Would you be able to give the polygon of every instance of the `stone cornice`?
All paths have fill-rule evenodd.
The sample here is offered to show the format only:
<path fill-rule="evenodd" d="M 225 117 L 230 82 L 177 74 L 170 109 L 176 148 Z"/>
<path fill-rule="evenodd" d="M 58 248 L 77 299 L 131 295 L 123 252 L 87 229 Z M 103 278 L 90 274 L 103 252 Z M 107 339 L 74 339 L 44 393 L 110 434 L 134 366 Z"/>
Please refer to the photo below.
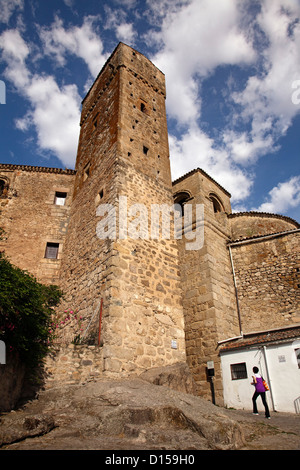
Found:
<path fill-rule="evenodd" d="M 8 170 L 10 171 L 17 170 L 33 172 L 37 172 L 52 173 L 70 175 L 74 175 L 76 174 L 76 170 L 70 169 L 65 169 L 49 167 L 35 166 L 25 165 L 0 163 L 0 171 L 3 170 Z"/>
<path fill-rule="evenodd" d="M 269 218 L 275 218 L 283 220 L 293 224 L 296 228 L 300 228 L 300 224 L 295 220 L 287 216 L 285 216 L 278 214 L 269 213 L 261 212 L 250 211 L 248 212 L 242 212 L 232 213 L 228 215 L 228 218 L 235 218 L 244 216 L 248 217 Z"/>

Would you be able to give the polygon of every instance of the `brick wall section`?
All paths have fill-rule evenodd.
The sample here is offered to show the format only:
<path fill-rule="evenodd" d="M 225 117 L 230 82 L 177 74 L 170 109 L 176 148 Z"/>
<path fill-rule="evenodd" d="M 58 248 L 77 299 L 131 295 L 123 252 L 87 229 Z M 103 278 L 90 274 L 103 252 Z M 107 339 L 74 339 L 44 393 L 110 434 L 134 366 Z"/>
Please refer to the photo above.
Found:
<path fill-rule="evenodd" d="M 6 178 L 9 183 L 8 194 L 0 198 L 0 226 L 6 231 L 6 240 L 0 243 L 0 249 L 4 249 L 11 262 L 21 268 L 30 271 L 40 282 L 57 284 L 59 279 L 59 271 L 68 225 L 70 209 L 72 198 L 74 179 L 74 171 L 34 167 L 27 167 L 1 164 L 0 169 L 0 177 Z M 58 259 L 45 259 L 45 251 L 47 242 L 59 243 Z M 54 205 L 55 191 L 67 193 L 66 204 L 62 206 Z"/>
<path fill-rule="evenodd" d="M 300 322 L 300 232 L 292 234 L 280 235 L 270 239 L 257 239 L 244 244 L 232 247 L 233 259 L 237 282 L 238 295 L 244 332 L 258 331 L 270 328 L 283 327 Z"/>

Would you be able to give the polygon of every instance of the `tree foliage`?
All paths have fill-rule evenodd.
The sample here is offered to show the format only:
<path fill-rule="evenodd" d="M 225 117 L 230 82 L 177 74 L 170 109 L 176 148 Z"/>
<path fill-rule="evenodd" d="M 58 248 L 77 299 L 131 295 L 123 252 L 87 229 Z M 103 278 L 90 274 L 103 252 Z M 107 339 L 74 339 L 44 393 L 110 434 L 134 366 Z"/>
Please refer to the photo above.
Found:
<path fill-rule="evenodd" d="M 6 345 L 7 351 L 14 351 L 26 365 L 33 369 L 38 366 L 48 351 L 50 334 L 51 315 L 53 314 L 53 308 L 58 305 L 63 294 L 58 287 L 53 285 L 48 286 L 40 283 L 30 274 L 12 265 L 2 252 L 0 254 L 0 340 L 4 341 Z"/>

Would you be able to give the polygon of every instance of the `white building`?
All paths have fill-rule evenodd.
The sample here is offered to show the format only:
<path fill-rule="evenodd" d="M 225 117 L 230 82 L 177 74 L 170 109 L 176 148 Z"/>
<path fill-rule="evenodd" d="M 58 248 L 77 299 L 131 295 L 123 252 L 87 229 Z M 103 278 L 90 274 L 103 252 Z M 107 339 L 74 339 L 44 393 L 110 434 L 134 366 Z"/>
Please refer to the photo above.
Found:
<path fill-rule="evenodd" d="M 300 413 L 300 326 L 247 334 L 240 338 L 219 343 L 223 380 L 225 406 L 237 409 L 252 409 L 252 397 L 255 386 L 251 385 L 254 365 L 258 367 L 261 374 L 268 383 L 270 389 L 266 394 L 270 411 L 276 411 Z M 257 399 L 258 411 L 265 412 L 260 398 Z"/>

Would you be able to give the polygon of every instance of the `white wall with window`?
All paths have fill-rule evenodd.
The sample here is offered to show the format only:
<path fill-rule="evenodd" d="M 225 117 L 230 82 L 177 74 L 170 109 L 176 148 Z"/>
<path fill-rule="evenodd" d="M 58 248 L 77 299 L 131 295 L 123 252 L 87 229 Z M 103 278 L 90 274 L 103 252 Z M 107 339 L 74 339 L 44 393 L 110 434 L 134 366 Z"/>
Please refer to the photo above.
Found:
<path fill-rule="evenodd" d="M 252 410 L 252 396 L 254 392 L 254 386 L 251 385 L 253 372 L 252 369 L 256 365 L 264 379 L 268 382 L 270 389 L 266 394 L 267 399 L 270 410 L 296 413 L 300 413 L 300 338 L 292 341 L 268 344 L 264 346 L 258 345 L 242 349 L 224 351 L 220 353 L 221 359 L 224 393 L 224 398 L 225 406 L 240 409 L 247 409 Z M 258 411 L 265 412 L 260 397 L 257 401 L 258 407 Z"/>

